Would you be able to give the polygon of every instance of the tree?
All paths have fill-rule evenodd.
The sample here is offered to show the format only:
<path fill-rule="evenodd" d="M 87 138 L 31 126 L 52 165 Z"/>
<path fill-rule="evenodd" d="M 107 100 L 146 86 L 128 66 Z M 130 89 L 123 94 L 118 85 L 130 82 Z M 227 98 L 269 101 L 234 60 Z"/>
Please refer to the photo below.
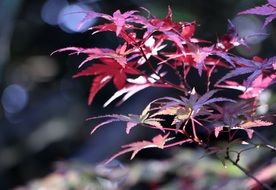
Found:
<path fill-rule="evenodd" d="M 239 165 L 240 154 L 248 149 L 237 151 L 231 149 L 232 144 L 249 143 L 255 132 L 256 127 L 273 126 L 272 122 L 264 119 L 256 111 L 259 96 L 261 92 L 275 83 L 276 57 L 264 58 L 256 56 L 251 59 L 247 59 L 238 55 L 231 53 L 232 49 L 238 46 L 248 46 L 246 37 L 240 37 L 233 24 L 229 21 L 228 32 L 215 42 L 211 42 L 195 37 L 196 22 L 174 22 L 172 10 L 169 6 L 166 18 L 156 18 L 148 12 L 150 16 L 142 16 L 137 10 L 129 11 L 122 13 L 119 9 L 111 15 L 89 11 L 80 25 L 93 18 L 101 18 L 107 22 L 90 28 L 93 34 L 101 32 L 114 32 L 121 42 L 115 50 L 107 48 L 94 48 L 68 47 L 60 49 L 54 52 L 71 52 L 71 54 L 86 54 L 86 59 L 78 65 L 81 70 L 73 77 L 92 76 L 92 82 L 88 102 L 90 106 L 99 91 L 112 81 L 117 90 L 103 106 L 106 106 L 122 96 L 119 104 L 124 102 L 133 95 L 140 91 L 150 87 L 171 88 L 179 92 L 179 97 L 161 97 L 149 103 L 142 113 L 137 115 L 132 114 L 124 115 L 115 114 L 92 117 L 88 120 L 103 120 L 93 128 L 92 133 L 103 126 L 112 122 L 125 122 L 127 135 L 135 127 L 143 127 L 156 130 L 160 133 L 149 140 L 143 140 L 122 146 L 122 150 L 107 160 L 106 164 L 115 158 L 125 153 L 132 152 L 131 160 L 140 150 L 148 148 L 156 148 L 163 149 L 188 143 L 193 143 L 205 149 L 207 153 L 217 154 L 221 153 L 225 154 L 225 159 L 230 161 L 258 183 L 267 189 L 271 189 L 268 185 L 264 184 Z M 267 16 L 264 26 L 268 25 L 276 16 L 276 1 L 270 0 L 265 5 L 244 11 L 238 14 L 254 14 Z M 187 76 L 194 74 L 196 69 L 198 77 L 205 78 L 205 93 L 198 94 L 195 87 L 187 80 Z M 240 90 L 239 97 L 225 97 L 217 95 L 224 91 L 224 89 Z M 227 134 L 225 141 L 229 142 L 223 147 L 209 144 L 210 140 L 220 141 L 219 136 L 223 133 Z M 173 73 L 177 82 L 172 82 L 167 78 L 167 73 Z M 226 72 L 223 77 L 218 79 L 214 77 L 214 72 Z M 248 136 L 242 138 L 236 134 L 241 130 L 245 131 Z M 265 142 L 262 145 L 275 151 L 275 147 Z M 167 126 L 168 118 L 172 118 L 172 122 Z M 175 138 L 176 134 L 182 138 Z"/>

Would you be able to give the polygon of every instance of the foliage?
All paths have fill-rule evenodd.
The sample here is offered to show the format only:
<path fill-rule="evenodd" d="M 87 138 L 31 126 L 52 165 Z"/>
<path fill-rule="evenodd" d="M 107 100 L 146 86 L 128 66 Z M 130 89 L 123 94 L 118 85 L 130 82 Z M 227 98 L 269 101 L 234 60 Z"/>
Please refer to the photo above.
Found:
<path fill-rule="evenodd" d="M 267 0 L 267 4 L 260 6 L 247 10 L 241 12 L 238 14 L 252 14 L 266 16 L 265 22 L 264 25 L 265 26 L 267 25 L 275 19 L 276 19 L 276 0 Z"/>
<path fill-rule="evenodd" d="M 179 92 L 179 97 L 161 97 L 149 103 L 140 115 L 129 114 L 125 115 L 116 114 L 92 117 L 89 120 L 97 120 L 106 119 L 95 126 L 92 132 L 109 123 L 121 121 L 126 123 L 126 134 L 134 127 L 145 127 L 151 129 L 155 129 L 160 133 L 149 141 L 143 140 L 122 146 L 123 150 L 116 154 L 106 161 L 107 164 L 113 159 L 125 153 L 132 152 L 131 160 L 140 150 L 147 148 L 157 148 L 162 149 L 187 143 L 194 143 L 208 150 L 210 137 L 218 137 L 222 133 L 228 133 L 227 142 L 232 143 L 240 143 L 251 139 L 256 127 L 270 126 L 274 124 L 262 118 L 256 111 L 258 104 L 258 98 L 261 92 L 275 83 L 276 57 L 266 58 L 255 57 L 248 59 L 230 53 L 233 48 L 239 46 L 245 46 L 249 48 L 245 37 L 240 37 L 236 31 L 234 26 L 229 20 L 229 27 L 227 32 L 215 42 L 209 41 L 195 37 L 196 22 L 174 21 L 172 11 L 168 6 L 168 12 L 165 18 L 157 18 L 152 15 L 144 16 L 137 11 L 129 11 L 122 13 L 119 9 L 111 15 L 89 11 L 80 25 L 93 18 L 102 18 L 105 23 L 89 28 L 95 34 L 101 32 L 113 32 L 120 39 L 120 43 L 116 49 L 98 48 L 69 47 L 57 50 L 56 52 L 71 52 L 71 54 L 84 54 L 88 57 L 78 66 L 81 70 L 74 77 L 87 76 L 92 76 L 92 83 L 88 100 L 88 104 L 92 104 L 97 93 L 108 83 L 112 81 L 117 90 L 104 105 L 105 107 L 123 95 L 119 105 L 136 93 L 149 87 L 170 88 Z M 274 19 L 276 14 L 274 0 L 270 0 L 266 5 L 241 12 L 240 14 L 255 14 L 268 16 L 264 25 L 266 25 Z M 196 93 L 197 86 L 191 86 L 191 82 L 186 78 L 191 77 L 195 78 L 200 77 L 205 79 L 205 93 L 201 94 Z M 239 97 L 225 97 L 221 96 L 226 89 L 234 89 L 240 91 Z M 248 135 L 242 142 L 236 134 L 240 130 L 245 130 Z M 176 82 L 171 82 L 167 75 L 170 71 L 174 74 Z M 212 149 L 211 153 L 217 153 L 228 148 L 227 147 Z M 224 76 L 218 79 L 213 73 L 224 73 Z M 174 118 L 168 127 L 168 118 Z M 198 133 L 204 134 L 207 138 L 200 137 Z"/>
<path fill-rule="evenodd" d="M 243 173 L 232 165 L 227 165 L 227 169 L 221 166 L 220 161 L 207 156 L 199 161 L 196 159 L 200 152 L 187 149 L 184 151 L 174 151 L 174 153 L 169 159 L 161 160 L 142 160 L 129 163 L 126 167 L 117 161 L 112 162 L 104 166 L 102 165 L 95 166 L 71 162 L 60 162 L 56 163 L 54 171 L 48 175 L 30 182 L 22 187 L 15 188 L 16 190 L 25 189 L 31 190 L 44 189 L 62 190 L 75 189 L 96 189 L 115 190 L 138 189 L 172 189 L 176 190 L 189 189 L 217 189 L 218 187 L 222 190 L 260 189 L 258 185 L 252 180 L 245 179 Z M 276 177 L 275 169 L 276 164 L 272 162 L 269 166 L 262 169 L 254 174 L 268 182 Z M 250 159 L 245 160 L 247 166 L 254 166 L 254 161 L 267 154 L 268 150 L 262 149 L 262 155 L 253 153 L 257 151 L 250 151 Z"/>

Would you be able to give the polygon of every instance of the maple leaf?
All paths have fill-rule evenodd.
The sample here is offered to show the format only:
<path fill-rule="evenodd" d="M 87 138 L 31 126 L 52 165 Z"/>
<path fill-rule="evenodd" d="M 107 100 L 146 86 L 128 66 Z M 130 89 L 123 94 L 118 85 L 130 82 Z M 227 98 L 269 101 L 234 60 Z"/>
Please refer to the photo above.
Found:
<path fill-rule="evenodd" d="M 235 66 L 232 60 L 230 55 L 226 52 L 217 49 L 214 45 L 205 47 L 200 47 L 199 45 L 189 42 L 188 43 L 184 53 L 182 52 L 167 53 L 163 54 L 168 58 L 166 59 L 161 61 L 157 64 L 162 64 L 166 63 L 171 60 L 175 61 L 173 63 L 175 67 L 181 66 L 182 68 L 183 64 L 185 68 L 184 71 L 184 76 L 186 77 L 191 67 L 192 67 L 196 68 L 200 76 L 202 76 L 202 72 L 205 71 L 210 72 L 211 69 L 206 66 L 208 65 L 215 66 L 220 65 L 225 67 L 225 65 L 220 61 L 220 57 L 221 58 L 234 67 Z M 209 57 L 212 56 L 214 57 Z"/>
<path fill-rule="evenodd" d="M 165 100 L 169 101 L 168 102 L 164 104 L 161 108 L 159 112 L 156 113 L 156 115 L 162 114 L 163 116 L 166 112 L 169 115 L 179 115 L 178 120 L 182 118 L 185 120 L 181 120 L 181 123 L 188 119 L 194 119 L 196 116 L 209 114 L 209 112 L 203 107 L 205 106 L 212 103 L 229 101 L 231 102 L 235 102 L 236 101 L 230 99 L 221 97 L 211 98 L 218 90 L 212 90 L 206 93 L 200 97 L 195 91 L 194 88 L 190 95 L 189 99 L 185 97 L 180 97 L 180 99 L 169 97 L 165 97 L 157 99 L 156 101 Z M 184 112 L 182 111 L 185 110 Z M 179 114 L 174 114 L 177 113 Z"/>
<path fill-rule="evenodd" d="M 141 22 L 144 26 L 146 30 L 144 34 L 144 38 L 148 39 L 147 38 L 157 31 L 162 33 L 163 39 L 171 41 L 175 43 L 178 48 L 182 51 L 184 51 L 182 43 L 183 44 L 185 44 L 188 39 L 189 41 L 194 34 L 195 30 L 195 23 L 181 22 L 173 22 L 172 17 L 172 11 L 169 5 L 168 7 L 168 12 L 166 17 L 162 19 L 158 18 L 146 19 Z"/>
<path fill-rule="evenodd" d="M 176 125 L 176 129 L 180 129 L 180 128 L 184 121 L 187 121 L 191 116 L 192 112 L 191 108 L 187 107 L 179 106 L 170 106 L 172 107 L 168 107 L 164 108 L 150 116 L 153 117 L 163 115 L 175 116 L 174 117 L 174 121 L 173 119 L 172 125 Z"/>
<path fill-rule="evenodd" d="M 81 12 L 82 14 L 84 13 L 86 14 L 84 18 L 79 22 L 78 26 L 79 30 L 85 23 L 86 22 L 92 19 L 94 19 L 100 17 L 105 18 L 109 18 L 110 16 L 106 14 L 100 13 L 90 10 L 90 11 L 85 12 Z M 79 13 L 78 11 L 77 13 Z"/>
<path fill-rule="evenodd" d="M 217 138 L 219 134 L 223 129 L 224 127 L 232 129 L 240 129 L 246 131 L 247 135 L 251 140 L 254 130 L 250 128 L 258 127 L 269 126 L 273 124 L 272 122 L 264 121 L 257 118 L 256 117 L 254 113 L 253 106 L 253 102 L 252 100 L 248 100 L 246 101 L 241 101 L 234 104 L 233 103 L 227 104 L 222 107 L 216 106 L 216 110 L 220 113 L 216 114 L 216 113 L 209 115 L 208 120 L 210 121 L 214 120 L 213 121 L 215 135 Z"/>
<path fill-rule="evenodd" d="M 196 67 L 200 76 L 202 75 L 202 72 L 204 68 L 205 64 L 205 60 L 206 60 L 208 56 L 213 55 L 215 55 L 224 59 L 233 66 L 234 66 L 234 64 L 230 57 L 226 52 L 222 51 L 216 50 L 214 46 L 206 47 L 200 47 L 196 45 L 191 45 L 193 44 L 189 43 L 190 49 L 194 49 L 193 50 L 191 54 L 191 55 L 193 59 L 196 64 L 195 68 Z"/>
<path fill-rule="evenodd" d="M 232 128 L 235 129 L 240 129 L 246 131 L 247 134 L 249 139 L 251 139 L 253 136 L 254 130 L 250 128 L 261 127 L 270 126 L 274 124 L 271 122 L 261 120 L 257 119 L 256 119 L 251 121 L 251 120 L 243 122 L 237 127 Z"/>
<path fill-rule="evenodd" d="M 216 126 L 214 129 L 215 138 L 216 136 L 217 138 L 222 130 L 223 132 L 223 126 Z"/>
<path fill-rule="evenodd" d="M 124 149 L 114 155 L 105 162 L 106 165 L 108 163 L 117 157 L 126 153 L 131 152 L 132 152 L 131 158 L 129 159 L 133 159 L 137 153 L 143 149 L 150 148 L 156 148 L 163 149 L 166 142 L 167 138 L 169 135 L 169 133 L 165 135 L 164 136 L 160 135 L 155 136 L 152 140 L 153 141 L 144 141 L 146 140 L 135 142 L 130 144 L 124 145 L 121 147 Z"/>
<path fill-rule="evenodd" d="M 265 89 L 276 82 L 276 74 L 272 74 L 271 76 L 265 76 L 261 75 L 256 78 L 248 88 L 245 82 L 242 83 L 244 84 L 239 84 L 238 82 L 234 81 L 225 81 L 223 85 L 217 85 L 217 87 L 227 88 L 232 89 L 238 90 L 244 92 L 239 97 L 244 99 L 248 99 L 258 97 L 264 89 Z"/>
<path fill-rule="evenodd" d="M 96 63 L 90 66 L 76 74 L 74 77 L 87 76 L 96 76 L 93 81 L 92 85 L 90 89 L 90 94 L 88 100 L 88 105 L 92 104 L 94 98 L 97 92 L 102 88 L 112 79 L 114 84 L 118 90 L 124 87 L 126 82 L 126 74 L 137 75 L 141 73 L 136 69 L 132 67 L 130 63 L 124 67 L 123 67 L 119 64 L 115 60 L 107 58 L 103 59 L 103 58 L 99 60 L 101 60 L 103 64 Z"/>
<path fill-rule="evenodd" d="M 141 65 L 145 63 L 146 61 L 146 59 L 148 59 L 152 56 L 157 56 L 159 51 L 166 47 L 167 45 L 168 44 L 163 44 L 164 41 L 165 40 L 159 37 L 159 38 L 152 36 L 147 39 L 147 40 L 143 42 L 144 44 L 143 49 L 145 56 L 146 57 L 142 56 L 138 61 L 138 64 Z"/>
<path fill-rule="evenodd" d="M 228 127 L 230 128 L 235 127 L 244 120 L 252 120 L 253 110 L 253 102 L 250 98 L 250 100 L 246 100 L 235 102 L 237 103 L 232 103 L 226 104 L 221 107 L 222 106 L 215 105 L 215 109 L 219 112 L 217 113 L 213 113 L 207 117 L 209 121 L 213 121 L 216 123 L 218 122 L 219 124 L 217 125 L 222 126 Z"/>
<path fill-rule="evenodd" d="M 132 85 L 127 85 L 113 94 L 104 104 L 103 107 L 105 107 L 107 106 L 116 99 L 123 95 L 124 95 L 123 98 L 115 105 L 120 105 L 128 99 L 133 95 L 138 92 L 147 88 L 151 86 L 150 84 L 138 84 L 134 85 L 130 84 Z"/>
<path fill-rule="evenodd" d="M 212 90 L 208 92 L 201 96 L 200 96 L 196 93 L 194 89 L 193 89 L 190 95 L 189 99 L 185 97 L 180 97 L 180 99 L 170 97 L 166 97 L 160 98 L 156 100 L 157 102 L 161 100 L 169 101 L 167 102 L 161 106 L 160 111 L 155 115 L 159 115 L 159 114 L 163 115 L 167 113 L 167 115 L 175 115 L 174 122 L 172 123 L 176 125 L 176 129 L 178 129 L 184 124 L 183 128 L 184 130 L 189 119 L 190 121 L 191 119 L 193 130 L 194 140 L 199 143 L 201 142 L 197 136 L 195 126 L 195 122 L 201 125 L 202 127 L 202 124 L 194 117 L 201 115 L 208 115 L 210 114 L 206 108 L 204 107 L 207 105 L 218 102 L 224 102 L 226 101 L 235 102 L 235 101 L 225 98 L 220 97 L 212 98 L 212 96 L 218 91 L 216 90 Z"/>
<path fill-rule="evenodd" d="M 70 47 L 62 48 L 57 50 L 52 53 L 53 54 L 57 52 L 72 51 L 72 53 L 70 53 L 70 55 L 75 54 L 86 54 L 87 56 L 87 58 L 79 64 L 79 67 L 83 66 L 86 62 L 91 61 L 96 59 L 105 58 L 111 58 L 115 60 L 123 67 L 127 64 L 127 60 L 126 56 L 130 54 L 135 50 L 133 49 L 131 49 L 127 50 L 127 45 L 125 42 L 122 46 L 118 46 L 116 50 L 114 51 L 113 49 L 105 48 L 88 48 L 74 47 Z"/>
<path fill-rule="evenodd" d="M 230 50 L 231 48 L 236 47 L 242 45 L 247 46 L 246 41 L 246 37 L 240 37 L 238 33 L 234 24 L 229 20 L 228 21 L 228 29 L 225 35 L 224 35 L 220 38 L 216 44 L 216 48 L 219 49 L 226 51 Z"/>
<path fill-rule="evenodd" d="M 235 102 L 235 101 L 230 99 L 221 97 L 211 98 L 218 90 L 212 90 L 208 92 L 201 96 L 198 95 L 194 89 L 193 90 L 190 95 L 189 99 L 185 97 L 180 97 L 180 99 L 170 97 L 166 97 L 158 99 L 156 100 L 168 100 L 169 102 L 165 104 L 166 105 L 162 108 L 164 109 L 167 107 L 178 106 L 182 106 L 190 108 L 192 110 L 191 117 L 194 117 L 198 115 L 206 114 L 205 110 L 202 109 L 204 106 L 210 104 L 218 102 L 222 102 L 226 101 Z"/>
<path fill-rule="evenodd" d="M 245 36 L 242 36 L 237 32 L 236 27 L 229 19 L 228 22 L 228 29 L 226 33 L 222 37 L 218 39 L 218 41 L 215 45 L 216 49 L 221 50 L 227 52 L 231 49 L 235 47 L 242 46 L 240 45 L 244 46 L 249 49 L 248 42 L 248 41 L 250 38 L 259 36 L 263 38 L 267 36 L 267 34 L 265 33 L 255 33 L 249 34 Z"/>
<path fill-rule="evenodd" d="M 266 126 L 270 126 L 274 124 L 271 122 L 261 120 L 257 119 L 256 120 L 248 121 L 247 121 L 239 125 L 239 127 L 244 129 L 258 127 Z"/>
<path fill-rule="evenodd" d="M 111 21 L 111 25 L 105 25 L 108 26 L 109 30 L 114 31 L 118 37 L 123 31 L 124 33 L 125 29 L 133 28 L 133 26 L 129 24 L 131 22 L 136 23 L 138 16 L 135 15 L 138 11 L 135 10 L 129 11 L 123 13 L 122 14 L 120 10 L 118 10 L 114 12 L 112 16 L 105 16 L 107 15 L 101 16 L 104 18 L 110 21 Z"/>
<path fill-rule="evenodd" d="M 253 60 L 249 60 L 241 57 L 232 57 L 232 60 L 239 66 L 232 70 L 219 80 L 216 84 L 216 85 L 223 81 L 227 79 L 241 75 L 252 73 L 247 77 L 247 80 L 245 81 L 246 85 L 246 89 L 247 88 L 252 85 L 252 83 L 255 79 L 264 74 L 267 72 L 269 73 L 274 72 L 273 64 L 275 64 L 276 58 L 276 57 L 271 57 L 273 58 L 266 59 L 261 62 L 259 60 L 255 61 L 253 58 Z"/>
<path fill-rule="evenodd" d="M 275 19 L 276 19 L 276 0 L 268 0 L 268 3 L 264 5 L 260 6 L 250 9 L 241 12 L 238 14 L 253 14 L 257 15 L 266 16 L 266 19 L 264 25 L 265 26 L 267 25 Z"/>
<path fill-rule="evenodd" d="M 68 55 L 78 54 L 76 55 L 83 54 L 87 54 L 88 56 L 84 61 L 80 63 L 79 67 L 80 67 L 87 62 L 92 60 L 97 59 L 104 57 L 111 57 L 115 55 L 115 51 L 111 49 L 105 48 L 90 48 L 72 47 L 65 47 L 67 48 L 62 48 L 55 51 L 51 54 L 51 55 L 58 52 L 71 51 L 73 52 Z"/>
<path fill-rule="evenodd" d="M 229 21 L 228 32 L 213 45 L 204 40 L 193 38 L 196 27 L 196 22 L 174 22 L 172 11 L 168 6 L 168 14 L 163 18 L 157 18 L 153 16 L 146 18 L 137 14 L 139 11 L 132 11 L 122 12 L 118 10 L 111 15 L 90 11 L 80 23 L 80 26 L 89 19 L 101 18 L 108 22 L 106 23 L 91 27 L 93 34 L 108 31 L 114 32 L 123 43 L 114 50 L 107 48 L 92 48 L 70 47 L 60 49 L 52 53 L 68 51 L 72 54 L 86 54 L 86 59 L 80 63 L 79 68 L 91 61 L 94 62 L 77 73 L 74 77 L 87 76 L 93 76 L 88 102 L 92 103 L 97 93 L 111 81 L 117 90 L 103 106 L 107 106 L 116 99 L 122 96 L 119 104 L 123 102 L 136 93 L 146 88 L 151 87 L 173 88 L 186 93 L 178 98 L 164 97 L 154 100 L 139 115 L 133 114 L 124 115 L 120 114 L 106 115 L 88 118 L 88 120 L 94 120 L 98 122 L 91 132 L 92 133 L 103 126 L 115 122 L 122 122 L 126 124 L 125 131 L 128 135 L 134 127 L 139 126 L 156 129 L 164 134 L 153 137 L 151 141 L 144 140 L 122 146 L 122 150 L 108 159 L 106 163 L 123 154 L 131 152 L 131 160 L 140 150 L 148 148 L 158 148 L 162 149 L 188 142 L 196 142 L 202 145 L 203 141 L 197 137 L 197 127 L 203 127 L 209 132 L 205 124 L 212 124 L 215 135 L 217 138 L 224 128 L 245 130 L 249 138 L 253 137 L 254 127 L 271 126 L 271 122 L 261 120 L 255 116 L 256 105 L 254 101 L 261 91 L 275 82 L 276 56 L 268 59 L 254 58 L 250 60 L 235 56 L 227 52 L 233 47 L 246 44 L 246 37 L 239 36 L 234 25 Z M 242 90 L 241 98 L 250 98 L 250 100 L 237 102 L 231 99 L 215 96 L 218 90 L 209 90 L 210 77 L 219 65 L 231 70 L 216 83 L 216 87 L 221 87 Z M 206 93 L 202 95 L 197 94 L 195 90 L 190 90 L 186 77 L 191 68 L 195 68 L 200 76 L 206 71 L 208 84 Z M 266 16 L 265 26 L 275 18 L 276 0 L 268 0 L 268 3 L 260 7 L 241 12 L 240 14 L 254 14 Z M 177 85 L 163 78 L 166 73 L 158 72 L 168 67 L 179 78 Z M 170 140 L 168 131 L 179 132 L 185 136 L 182 140 L 169 144 L 165 144 Z M 249 75 L 242 84 L 226 80 L 241 75 Z M 175 128 L 163 126 L 163 116 L 174 117 L 171 125 L 175 125 Z M 191 123 L 193 135 L 188 134 L 189 130 L 185 131 L 186 123 Z M 222 102 L 234 102 L 234 104 L 216 105 Z M 151 69 L 150 73 L 146 70 L 147 66 Z M 206 43 L 210 45 L 203 46 L 202 43 Z"/>
<path fill-rule="evenodd" d="M 125 145 L 122 146 L 123 150 L 122 150 L 115 154 L 106 161 L 105 162 L 104 164 L 108 164 L 109 163 L 117 157 L 129 152 L 132 152 L 130 160 L 131 159 L 133 159 L 137 154 L 139 152 L 144 149 L 151 148 L 157 148 L 161 149 L 168 148 L 173 146 L 180 145 L 184 143 L 191 142 L 191 139 L 187 139 L 181 140 L 177 142 L 169 144 L 166 145 L 167 142 L 171 140 L 172 140 L 172 138 L 168 138 L 169 134 L 168 132 L 167 134 L 163 136 L 161 135 L 160 134 L 154 137 L 153 137 L 151 141 L 147 141 L 145 140 L 132 143 Z"/>
<path fill-rule="evenodd" d="M 116 99 L 121 96 L 124 95 L 122 99 L 116 104 L 119 105 L 126 101 L 128 99 L 133 95 L 140 91 L 152 86 L 154 87 L 155 86 L 154 83 L 155 83 L 161 78 L 155 74 L 152 74 L 150 77 L 140 76 L 134 79 L 129 79 L 131 78 L 125 79 L 127 80 L 129 84 L 128 84 L 124 87 L 116 92 L 104 103 L 103 107 L 105 107 L 107 106 Z M 160 73 L 160 76 L 162 77 L 166 74 L 164 73 Z"/>
<path fill-rule="evenodd" d="M 127 116 L 125 115 L 117 114 L 98 116 L 92 117 L 87 119 L 87 120 L 104 119 L 108 119 L 104 121 L 95 126 L 91 132 L 91 134 L 95 132 L 96 130 L 105 125 L 114 122 L 127 122 L 126 133 L 129 134 L 130 130 L 136 126 L 140 124 L 144 126 L 149 126 L 152 128 L 153 128 L 163 131 L 161 132 L 165 132 L 162 125 L 159 123 L 164 120 L 157 118 L 150 118 L 149 115 L 150 108 L 151 104 L 149 104 L 142 112 L 140 115 L 128 114 Z"/>
<path fill-rule="evenodd" d="M 80 25 L 81 25 L 88 20 L 98 17 L 100 17 L 111 22 L 103 25 L 99 25 L 95 27 L 91 27 L 90 30 L 97 29 L 95 30 L 104 31 L 111 31 L 115 32 L 117 36 L 120 36 L 123 32 L 124 34 L 126 29 L 134 28 L 134 26 L 128 23 L 134 23 L 138 24 L 142 21 L 139 21 L 139 19 L 143 20 L 143 17 L 135 14 L 139 11 L 133 10 L 122 13 L 120 12 L 122 11 L 118 10 L 114 12 L 112 16 L 107 14 L 99 13 L 93 11 L 89 11 L 81 22 Z"/>
<path fill-rule="evenodd" d="M 122 29 L 125 25 L 126 24 L 126 20 L 132 16 L 133 14 L 137 12 L 138 11 L 128 11 L 122 14 L 119 9 L 113 13 L 113 17 L 111 19 L 116 26 L 116 34 L 118 37 Z"/>

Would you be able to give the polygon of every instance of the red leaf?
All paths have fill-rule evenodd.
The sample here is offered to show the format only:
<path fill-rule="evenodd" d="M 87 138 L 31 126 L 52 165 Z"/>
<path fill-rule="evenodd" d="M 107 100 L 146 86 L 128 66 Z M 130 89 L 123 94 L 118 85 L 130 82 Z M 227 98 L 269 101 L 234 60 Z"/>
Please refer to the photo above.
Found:
<path fill-rule="evenodd" d="M 89 76 L 98 75 L 106 73 L 106 70 L 110 68 L 105 65 L 99 64 L 94 64 L 85 69 L 79 72 L 72 77 L 76 78 L 75 77 L 85 76 Z"/>
<path fill-rule="evenodd" d="M 117 26 L 116 31 L 116 32 L 117 37 L 120 33 L 122 29 L 122 28 L 125 24 L 125 19 L 123 15 L 121 14 L 120 10 L 118 10 L 113 13 L 113 18 L 114 22 L 116 25 Z"/>
<path fill-rule="evenodd" d="M 53 54 L 57 52 L 71 51 L 74 53 L 70 53 L 70 55 L 75 54 L 81 54 L 79 53 L 86 54 L 87 56 L 87 58 L 79 64 L 79 68 L 80 67 L 86 63 L 86 62 L 91 61 L 95 59 L 99 59 L 103 57 L 109 57 L 111 58 L 116 57 L 116 54 L 114 50 L 106 48 L 89 48 L 71 47 L 66 47 L 68 48 L 63 48 L 55 51 L 51 54 Z"/>
<path fill-rule="evenodd" d="M 217 87 L 227 88 L 232 89 L 238 90 L 243 92 L 243 94 L 239 96 L 240 98 L 247 99 L 258 97 L 264 89 L 265 89 L 276 82 L 276 74 L 266 77 L 261 75 L 256 78 L 252 83 L 250 87 L 251 88 L 246 88 L 247 86 L 244 81 L 243 84 L 239 84 L 238 82 L 232 81 L 225 81 L 225 85 L 217 85 Z"/>
<path fill-rule="evenodd" d="M 122 89 L 124 86 L 126 82 L 125 79 L 126 81 L 126 75 L 121 69 L 119 72 L 115 73 L 113 80 L 114 84 L 118 90 Z"/>
<path fill-rule="evenodd" d="M 94 97 L 99 90 L 103 87 L 112 79 L 114 84 L 118 90 L 122 89 L 125 86 L 127 74 L 131 74 L 135 75 L 140 74 L 140 71 L 132 67 L 131 66 L 131 62 L 130 64 L 123 67 L 117 62 L 113 59 L 109 58 L 101 58 L 100 60 L 104 63 L 102 64 L 94 64 L 81 71 L 73 76 L 74 77 L 87 76 L 96 76 L 93 80 L 93 82 L 90 90 L 89 101 L 88 99 L 89 105 L 92 104 Z M 102 80 L 104 81 L 99 81 Z"/>
<path fill-rule="evenodd" d="M 195 22 L 190 23 L 186 24 L 182 27 L 181 36 L 187 39 L 191 38 L 194 34 L 195 32 L 196 25 Z"/>
<path fill-rule="evenodd" d="M 100 75 L 96 77 L 95 77 L 93 81 L 92 86 L 91 86 L 88 100 L 88 104 L 91 105 L 95 96 L 101 88 L 103 88 L 111 79 L 111 77 L 109 76 Z"/>
<path fill-rule="evenodd" d="M 104 107 L 108 106 L 110 103 L 116 99 L 124 94 L 125 94 L 122 99 L 117 105 L 119 105 L 121 104 L 133 95 L 138 92 L 146 88 L 152 86 L 149 84 L 136 84 L 132 85 L 127 85 L 123 88 L 118 91 L 110 97 L 110 99 L 106 102 L 105 103 L 103 106 Z"/>
<path fill-rule="evenodd" d="M 129 65 L 131 64 L 129 62 L 128 65 L 126 65 L 125 69 L 124 67 L 124 72 L 128 74 L 138 75 L 142 73 L 138 70 L 132 67 L 128 66 Z"/>

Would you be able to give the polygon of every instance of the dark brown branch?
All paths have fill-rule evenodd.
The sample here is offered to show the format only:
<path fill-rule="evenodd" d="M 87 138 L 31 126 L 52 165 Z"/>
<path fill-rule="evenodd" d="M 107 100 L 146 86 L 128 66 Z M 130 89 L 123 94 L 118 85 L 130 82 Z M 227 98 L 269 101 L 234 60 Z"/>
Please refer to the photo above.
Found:
<path fill-rule="evenodd" d="M 244 168 L 238 163 L 239 159 L 239 153 L 237 159 L 235 161 L 230 157 L 229 152 L 229 147 L 227 147 L 225 159 L 229 161 L 238 168 L 246 175 L 250 178 L 254 180 L 254 181 L 265 189 L 269 190 L 273 190 L 270 186 L 265 183 L 262 182 L 258 179 L 252 174 L 247 170 Z"/>

